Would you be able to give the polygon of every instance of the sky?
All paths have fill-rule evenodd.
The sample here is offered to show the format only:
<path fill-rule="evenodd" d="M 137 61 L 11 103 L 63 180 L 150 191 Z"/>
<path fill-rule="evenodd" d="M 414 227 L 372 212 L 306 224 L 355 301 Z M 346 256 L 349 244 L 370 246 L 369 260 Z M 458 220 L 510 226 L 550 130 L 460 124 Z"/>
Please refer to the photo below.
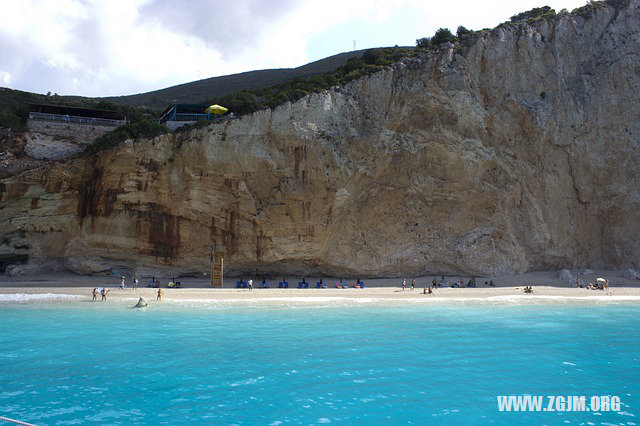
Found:
<path fill-rule="evenodd" d="M 71 0 L 0 0 L 0 86 L 39 93 L 57 93 L 63 95 L 106 96 L 140 93 L 201 79 L 259 69 L 295 67 L 345 51 L 386 46 L 413 46 L 418 38 L 432 35 L 441 26 L 455 31 L 459 24 L 474 30 L 496 26 L 516 13 L 548 4 L 558 11 L 563 8 L 570 10 L 585 4 L 585 0 L 457 0 L 451 3 L 439 0 L 229 0 Z"/>

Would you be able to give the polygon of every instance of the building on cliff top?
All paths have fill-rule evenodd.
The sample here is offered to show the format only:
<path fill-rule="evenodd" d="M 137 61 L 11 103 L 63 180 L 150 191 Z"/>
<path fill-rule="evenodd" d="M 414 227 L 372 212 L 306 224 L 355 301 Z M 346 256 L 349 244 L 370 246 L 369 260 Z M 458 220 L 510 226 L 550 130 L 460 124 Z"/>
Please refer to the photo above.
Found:
<path fill-rule="evenodd" d="M 90 143 L 100 136 L 118 127 L 127 123 L 126 117 L 115 111 L 81 108 L 58 105 L 38 104 L 31 104 L 27 125 L 30 131 L 72 141 L 84 143 Z"/>
<path fill-rule="evenodd" d="M 223 116 L 210 112 L 210 106 L 205 104 L 174 104 L 165 109 L 158 120 L 159 123 L 164 123 L 167 128 L 174 130 L 182 126 L 195 123 L 201 121 L 214 121 L 225 120 L 233 117 L 233 113 Z"/>
<path fill-rule="evenodd" d="M 59 105 L 29 104 L 30 111 L 29 116 L 29 120 L 51 121 L 95 125 L 117 127 L 126 123 L 126 117 L 115 111 L 71 107 Z"/>

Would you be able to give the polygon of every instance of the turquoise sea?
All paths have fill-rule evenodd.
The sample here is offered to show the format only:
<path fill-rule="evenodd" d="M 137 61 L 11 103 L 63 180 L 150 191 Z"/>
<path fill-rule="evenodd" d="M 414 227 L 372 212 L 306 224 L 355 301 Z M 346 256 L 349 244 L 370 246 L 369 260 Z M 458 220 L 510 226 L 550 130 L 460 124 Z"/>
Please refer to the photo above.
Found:
<path fill-rule="evenodd" d="M 0 415 L 36 424 L 272 424 L 480 424 L 640 424 L 640 306 L 607 304 L 487 305 L 450 304 L 410 306 L 333 306 L 327 305 L 275 307 L 199 303 L 194 307 L 165 303 L 140 310 L 109 304 L 82 302 L 0 303 Z M 499 412 L 497 395 L 535 395 L 618 395 L 622 401 L 620 412 Z"/>

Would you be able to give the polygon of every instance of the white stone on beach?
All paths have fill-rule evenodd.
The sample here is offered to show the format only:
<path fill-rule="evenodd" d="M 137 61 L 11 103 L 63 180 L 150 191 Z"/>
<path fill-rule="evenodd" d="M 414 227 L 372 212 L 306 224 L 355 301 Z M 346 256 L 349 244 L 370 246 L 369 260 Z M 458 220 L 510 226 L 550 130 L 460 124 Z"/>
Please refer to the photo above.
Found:
<path fill-rule="evenodd" d="M 133 307 L 138 308 L 148 307 L 148 302 L 142 297 L 140 297 L 138 303 Z"/>

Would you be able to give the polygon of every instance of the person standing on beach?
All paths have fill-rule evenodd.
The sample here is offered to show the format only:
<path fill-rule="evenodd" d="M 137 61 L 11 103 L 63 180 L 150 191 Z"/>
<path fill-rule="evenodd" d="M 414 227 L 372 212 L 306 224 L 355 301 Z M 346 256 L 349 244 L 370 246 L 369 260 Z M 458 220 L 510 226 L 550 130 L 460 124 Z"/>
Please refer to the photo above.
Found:
<path fill-rule="evenodd" d="M 98 293 L 97 288 L 94 288 L 92 292 L 92 297 L 93 295 L 92 301 L 97 301 L 97 295 Z"/>
<path fill-rule="evenodd" d="M 132 288 L 133 287 L 134 290 L 137 289 L 138 281 L 137 277 L 134 273 Z"/>
<path fill-rule="evenodd" d="M 163 289 L 159 288 L 157 294 L 157 301 L 162 301 L 162 290 Z"/>
<path fill-rule="evenodd" d="M 403 278 L 402 285 L 402 291 L 404 291 L 406 287 L 406 278 Z"/>
<path fill-rule="evenodd" d="M 125 288 L 125 277 L 124 274 L 121 278 L 121 281 L 120 288 L 123 289 Z"/>
<path fill-rule="evenodd" d="M 106 288 L 102 288 L 101 293 L 101 299 L 102 301 L 106 301 L 107 300 L 107 296 L 108 290 L 107 292 Z"/>
<path fill-rule="evenodd" d="M 253 280 L 250 278 L 248 282 L 248 289 L 251 290 L 252 290 L 253 286 Z"/>
<path fill-rule="evenodd" d="M 412 279 L 411 284 L 411 290 L 414 290 L 416 282 L 415 279 Z"/>

